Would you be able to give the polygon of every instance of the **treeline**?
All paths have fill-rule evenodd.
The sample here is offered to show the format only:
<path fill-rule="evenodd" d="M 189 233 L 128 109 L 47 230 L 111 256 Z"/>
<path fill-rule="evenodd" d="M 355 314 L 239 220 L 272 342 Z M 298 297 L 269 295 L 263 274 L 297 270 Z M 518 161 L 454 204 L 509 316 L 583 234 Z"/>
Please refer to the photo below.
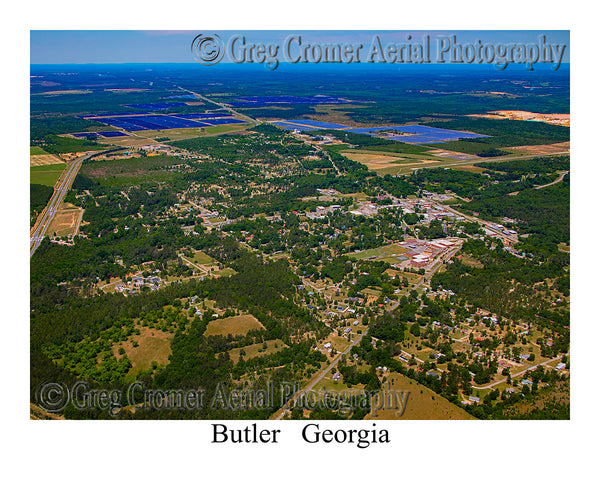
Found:
<path fill-rule="evenodd" d="M 30 122 L 30 139 L 36 143 L 45 139 L 49 136 L 53 135 L 86 131 L 91 127 L 102 127 L 105 125 L 93 121 L 82 119 L 76 116 L 61 116 L 35 117 L 31 117 Z"/>
<path fill-rule="evenodd" d="M 461 209 L 478 212 L 484 218 L 500 218 L 507 217 L 521 221 L 518 227 L 521 235 L 528 233 L 529 237 L 520 239 L 519 249 L 525 252 L 546 257 L 558 253 L 557 245 L 562 242 L 570 244 L 570 178 L 567 174 L 561 183 L 541 189 L 527 189 L 522 191 L 517 195 L 506 195 L 495 197 L 476 199 L 469 203 L 461 206 Z"/>
<path fill-rule="evenodd" d="M 51 197 L 54 191 L 53 187 L 48 186 L 44 185 L 34 184 L 30 184 L 30 218 L 33 220 L 44 208 Z"/>
<path fill-rule="evenodd" d="M 444 288 L 451 290 L 476 307 L 492 311 L 509 318 L 518 318 L 524 321 L 540 323 L 548 327 L 552 322 L 562 325 L 570 325 L 568 312 L 562 313 L 556 310 L 550 318 L 548 314 L 548 301 L 539 297 L 535 285 L 550 279 L 558 278 L 564 276 L 564 267 L 568 262 L 566 255 L 555 255 L 545 261 L 541 262 L 516 257 L 498 247 L 492 250 L 482 241 L 472 240 L 463 244 L 463 253 L 471 255 L 484 264 L 483 268 L 470 267 L 458 260 L 448 264 L 445 271 L 435 273 L 430 281 L 432 289 Z"/>
<path fill-rule="evenodd" d="M 475 164 L 475 166 L 491 170 L 510 173 L 518 175 L 545 174 L 552 173 L 558 171 L 570 170 L 570 156 L 550 156 L 548 157 L 538 157 L 530 159 L 498 162 L 484 162 Z"/>

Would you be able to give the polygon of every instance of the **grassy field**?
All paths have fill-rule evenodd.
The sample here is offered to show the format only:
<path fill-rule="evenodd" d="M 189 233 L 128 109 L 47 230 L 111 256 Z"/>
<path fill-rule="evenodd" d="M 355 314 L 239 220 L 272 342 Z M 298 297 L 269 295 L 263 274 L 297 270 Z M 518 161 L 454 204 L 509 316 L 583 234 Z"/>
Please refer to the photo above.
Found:
<path fill-rule="evenodd" d="M 49 152 L 44 151 L 41 147 L 35 146 L 30 146 L 30 154 L 31 156 L 38 155 L 45 155 Z"/>
<path fill-rule="evenodd" d="M 83 211 L 81 208 L 74 207 L 72 208 L 62 208 L 58 210 L 49 227 L 48 232 L 57 236 L 61 236 L 72 235 L 76 233 L 76 229 Z"/>
<path fill-rule="evenodd" d="M 390 420 L 394 419 L 411 420 L 450 420 L 475 419 L 461 408 L 455 405 L 428 388 L 398 373 L 391 373 L 386 377 L 390 384 L 390 390 L 402 391 L 406 391 L 410 392 L 404 413 L 400 418 L 396 416 L 397 410 L 389 409 L 379 411 L 377 418 L 369 414 L 364 419 Z"/>
<path fill-rule="evenodd" d="M 138 132 L 134 132 L 136 136 L 152 139 L 163 138 L 167 137 L 169 139 L 163 141 L 175 141 L 182 140 L 204 136 L 208 136 L 237 131 L 244 130 L 250 126 L 250 124 L 233 124 L 231 125 L 221 125 L 210 127 L 184 128 L 179 129 L 157 130 L 150 130 Z"/>
<path fill-rule="evenodd" d="M 93 179 L 109 185 L 116 186 L 131 184 L 137 184 L 147 181 L 167 181 L 177 174 L 174 172 L 159 170 L 163 167 L 182 164 L 181 160 L 175 157 L 163 156 L 158 156 L 118 160 L 96 161 L 84 164 L 81 169 L 81 173 Z"/>
<path fill-rule="evenodd" d="M 378 151 L 341 151 L 341 153 L 350 159 L 366 165 L 370 169 L 381 175 L 390 174 L 406 173 L 412 168 L 428 165 L 443 165 L 443 161 L 438 158 L 427 155 L 405 154 L 400 154 Z"/>
<path fill-rule="evenodd" d="M 363 260 L 372 259 L 372 257 L 377 257 L 372 260 L 381 260 L 396 263 L 409 258 L 402 255 L 406 252 L 406 249 L 396 244 L 393 244 L 362 251 L 362 252 L 348 254 L 349 257 L 359 260 Z M 398 255 L 398 257 L 394 257 L 394 255 Z"/>
<path fill-rule="evenodd" d="M 212 272 L 215 276 L 222 277 L 227 277 L 232 275 L 236 273 L 236 271 L 230 268 L 225 268 L 221 270 L 216 270 Z"/>
<path fill-rule="evenodd" d="M 199 264 L 204 265 L 208 265 L 215 264 L 215 260 L 205 253 L 201 251 L 197 251 L 199 252 L 195 252 L 193 256 L 189 256 L 185 258 L 187 258 L 193 262 Z"/>
<path fill-rule="evenodd" d="M 30 170 L 30 183 L 38 184 L 53 187 L 56 183 L 60 177 L 66 166 L 63 162 L 59 164 L 46 165 L 31 167 Z"/>
<path fill-rule="evenodd" d="M 50 154 L 42 154 L 38 155 L 30 155 L 30 167 L 34 167 L 38 166 L 60 164 L 66 163 L 60 158 L 56 155 Z"/>
<path fill-rule="evenodd" d="M 263 343 L 249 345 L 241 348 L 236 348 L 229 350 L 229 356 L 234 363 L 238 362 L 240 358 L 240 353 L 243 349 L 244 353 L 243 359 L 247 360 L 253 358 L 271 354 L 288 347 L 285 343 L 278 339 L 275 340 L 269 340 L 265 342 L 267 347 L 265 350 Z"/>
<path fill-rule="evenodd" d="M 228 334 L 235 335 L 243 335 L 252 330 L 257 330 L 264 329 L 264 326 L 252 315 L 247 314 L 245 315 L 240 315 L 214 320 L 209 323 L 205 332 L 204 336 L 219 335 L 227 336 Z"/>
<path fill-rule="evenodd" d="M 118 360 L 122 356 L 118 354 L 119 347 L 123 347 L 127 356 L 132 363 L 132 368 L 127 376 L 133 378 L 140 371 L 150 369 L 153 361 L 160 365 L 165 365 L 169 363 L 169 356 L 171 353 L 170 341 L 173 334 L 154 329 L 147 327 L 140 327 L 140 334 L 132 336 L 125 342 L 113 346 L 113 352 Z M 138 346 L 134 347 L 133 341 L 137 342 Z"/>

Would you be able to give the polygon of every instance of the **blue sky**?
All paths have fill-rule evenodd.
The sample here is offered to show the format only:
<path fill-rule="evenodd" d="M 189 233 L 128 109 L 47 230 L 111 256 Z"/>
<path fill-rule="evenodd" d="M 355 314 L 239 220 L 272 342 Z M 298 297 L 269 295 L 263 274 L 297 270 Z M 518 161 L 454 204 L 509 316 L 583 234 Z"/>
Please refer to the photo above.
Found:
<path fill-rule="evenodd" d="M 409 34 L 413 36 L 413 42 L 417 42 L 427 33 L 434 39 L 441 35 L 456 35 L 459 42 L 464 44 L 480 40 L 484 43 L 538 43 L 540 34 L 545 34 L 549 43 L 559 43 L 568 45 L 562 62 L 569 63 L 569 31 L 563 31 L 385 31 L 200 31 L 78 31 L 30 31 L 30 64 L 138 63 L 194 63 L 189 47 L 193 39 L 198 33 L 218 33 L 225 42 L 234 34 L 244 34 L 249 42 L 282 44 L 286 37 L 293 33 L 301 33 L 305 41 L 322 43 L 329 42 L 363 43 L 368 47 L 376 33 L 383 42 L 394 42 L 405 43 Z"/>

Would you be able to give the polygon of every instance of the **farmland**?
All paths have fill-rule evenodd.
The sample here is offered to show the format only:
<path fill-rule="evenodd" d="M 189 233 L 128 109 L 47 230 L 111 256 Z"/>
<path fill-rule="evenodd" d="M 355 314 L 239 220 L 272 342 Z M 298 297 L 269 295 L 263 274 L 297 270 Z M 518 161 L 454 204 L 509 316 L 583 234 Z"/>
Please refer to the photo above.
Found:
<path fill-rule="evenodd" d="M 30 167 L 30 183 L 50 186 L 54 186 L 62 174 L 65 169 L 65 163 L 58 163 L 54 164 L 49 164 L 38 166 Z"/>

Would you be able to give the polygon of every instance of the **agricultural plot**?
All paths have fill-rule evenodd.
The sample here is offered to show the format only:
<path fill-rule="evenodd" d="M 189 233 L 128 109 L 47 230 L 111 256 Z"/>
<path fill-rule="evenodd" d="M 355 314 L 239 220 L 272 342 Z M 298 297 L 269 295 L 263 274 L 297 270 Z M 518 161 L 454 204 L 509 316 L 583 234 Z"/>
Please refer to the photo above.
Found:
<path fill-rule="evenodd" d="M 513 147 L 507 147 L 507 150 L 509 150 L 520 153 L 524 153 L 532 155 L 553 154 L 562 154 L 570 151 L 570 142 L 563 142 L 561 143 L 552 144 L 546 145 L 533 145 Z"/>
<path fill-rule="evenodd" d="M 64 161 L 55 155 L 49 154 L 44 154 L 40 155 L 34 155 L 30 156 L 30 167 L 34 167 L 48 165 L 64 164 Z"/>
<path fill-rule="evenodd" d="M 30 168 L 30 183 L 38 184 L 53 187 L 61 176 L 65 168 L 66 164 L 63 162 L 59 163 L 51 164 L 46 164 L 38 166 L 34 166 Z"/>
<path fill-rule="evenodd" d="M 366 165 L 370 169 L 376 171 L 379 173 L 393 173 L 389 170 L 399 170 L 400 166 L 405 167 L 417 167 L 426 164 L 435 164 L 438 160 L 429 159 L 407 158 L 393 156 L 385 154 L 349 152 L 344 151 L 343 154 L 350 159 Z"/>
<path fill-rule="evenodd" d="M 252 315 L 247 314 L 245 315 L 238 315 L 214 320 L 209 323 L 205 332 L 204 336 L 214 336 L 219 335 L 226 336 L 230 334 L 234 336 L 239 335 L 243 336 L 252 330 L 262 330 L 266 328 Z"/>
<path fill-rule="evenodd" d="M 44 151 L 41 147 L 35 146 L 30 146 L 30 156 L 45 155 L 49 152 Z"/>

